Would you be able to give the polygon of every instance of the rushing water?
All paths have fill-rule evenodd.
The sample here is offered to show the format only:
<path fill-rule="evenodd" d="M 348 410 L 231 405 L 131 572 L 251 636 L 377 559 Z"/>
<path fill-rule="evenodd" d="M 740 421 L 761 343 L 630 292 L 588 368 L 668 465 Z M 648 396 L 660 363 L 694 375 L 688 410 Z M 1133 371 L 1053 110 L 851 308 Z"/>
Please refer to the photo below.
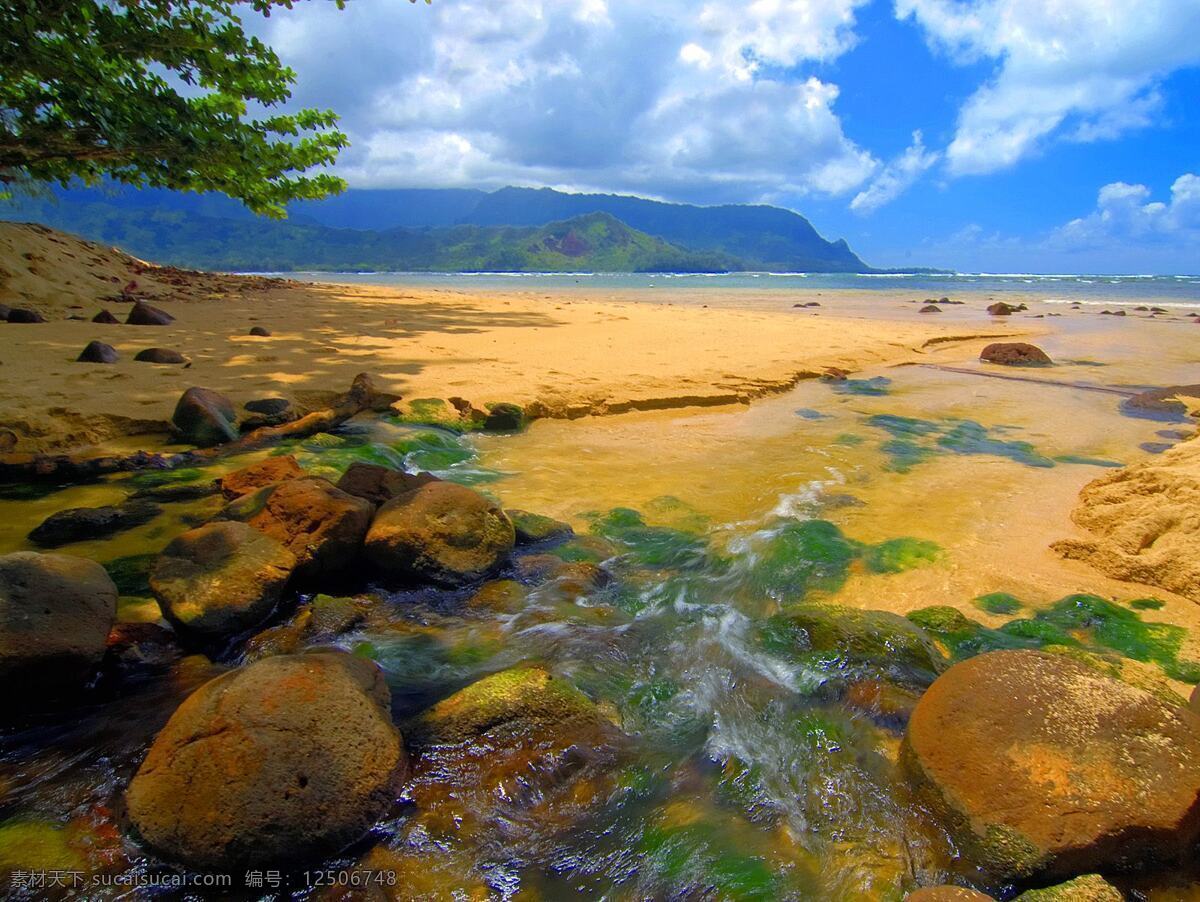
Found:
<path fill-rule="evenodd" d="M 476 797 L 468 786 L 440 801 L 462 815 L 485 811 L 487 823 L 472 833 L 403 809 L 372 837 L 421 870 L 428 888 L 520 898 L 898 899 L 915 885 L 949 879 L 978 881 L 933 818 L 910 793 L 896 763 L 905 714 L 931 675 L 901 659 L 855 657 L 840 650 L 795 654 L 780 637 L 779 612 L 801 599 L 904 613 L 934 605 L 955 605 L 988 627 L 987 641 L 1032 647 L 1050 634 L 1101 653 L 1134 656 L 1165 679 L 1195 681 L 1197 651 L 1182 626 L 1146 634 L 1145 620 L 1192 617 L 1177 603 L 1128 605 L 1143 593 L 1057 561 L 1045 548 L 1068 524 L 1045 516 L 1047 506 L 1064 511 L 1084 481 L 1181 437 L 1181 425 L 1122 416 L 1117 394 L 919 367 L 862 373 L 846 383 L 806 382 L 791 392 L 747 407 L 537 423 L 521 434 L 466 436 L 370 418 L 284 448 L 314 473 L 335 477 L 355 459 L 432 472 L 477 487 L 505 503 L 568 520 L 579 537 L 550 551 L 567 561 L 599 563 L 610 580 L 554 579 L 517 588 L 521 604 L 482 612 L 465 608 L 466 593 L 403 590 L 384 581 L 363 586 L 381 615 L 337 643 L 376 660 L 387 673 L 398 721 L 482 675 L 533 660 L 570 679 L 614 717 L 631 739 L 601 781 L 584 787 L 569 772 L 512 798 Z M 179 874 L 131 844 L 121 816 L 121 792 L 157 730 L 186 693 L 216 671 L 204 660 L 188 657 L 163 676 L 131 666 L 82 709 L 5 734 L 0 765 L 0 857 L 11 870 L 14 838 L 36 837 L 41 862 L 58 857 L 90 874 L 146 880 Z M 1194 355 L 1158 334 L 1115 340 L 1092 319 L 1047 337 L 1057 380 L 1128 389 L 1151 380 L 1136 354 L 1156 348 L 1153 382 L 1184 381 Z M 23 547 L 27 531 L 56 509 L 114 502 L 156 480 L 203 481 L 254 456 L 194 472 L 114 478 L 87 486 L 9 488 L 0 499 L 0 553 Z M 104 562 L 121 578 L 123 619 L 153 619 L 142 574 L 146 559 L 187 526 L 214 514 L 219 501 L 174 503 L 156 520 L 110 539 L 66 548 Z M 370 842 L 331 862 L 313 862 L 311 868 L 352 866 Z M 127 890 L 94 887 L 76 896 L 125 898 Z M 1121 626 L 1100 636 L 1090 625 L 1106 618 Z M 236 646 L 218 656 L 221 667 L 241 660 Z M 1105 597 L 1056 603 L 1079 591 Z"/>
<path fill-rule="evenodd" d="M 763 292 L 900 291 L 919 293 L 935 298 L 966 292 L 995 295 L 1015 294 L 1049 300 L 1117 305 L 1124 303 L 1134 305 L 1150 300 L 1186 308 L 1200 308 L 1200 275 L 1161 276 L 1155 275 L 1053 275 L 1031 274 L 848 274 L 810 273 L 648 274 L 608 273 L 339 273 L 305 272 L 297 273 L 271 273 L 305 280 L 385 286 L 441 287 L 482 290 L 580 289 L 594 292 L 652 289 L 683 290 L 711 295 L 746 289 Z"/>

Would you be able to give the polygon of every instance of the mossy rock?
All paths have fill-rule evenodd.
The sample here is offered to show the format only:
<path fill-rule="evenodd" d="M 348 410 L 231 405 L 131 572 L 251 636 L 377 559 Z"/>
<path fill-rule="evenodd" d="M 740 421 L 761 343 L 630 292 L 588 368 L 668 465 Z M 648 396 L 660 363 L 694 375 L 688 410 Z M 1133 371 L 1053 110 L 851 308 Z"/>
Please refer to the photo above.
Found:
<path fill-rule="evenodd" d="M 527 424 L 525 412 L 521 406 L 510 402 L 501 402 L 487 405 L 487 414 L 482 425 L 483 430 L 494 432 L 514 432 L 523 429 Z"/>
<path fill-rule="evenodd" d="M 436 426 L 458 432 L 468 432 L 482 430 L 488 414 L 466 405 L 458 408 L 445 399 L 435 398 L 411 399 L 394 405 L 397 422 L 414 425 Z"/>
<path fill-rule="evenodd" d="M 871 571 L 879 573 L 898 573 L 939 561 L 943 555 L 941 547 L 936 542 L 907 537 L 888 540 L 866 550 L 863 560 Z"/>
<path fill-rule="evenodd" d="M 757 632 L 758 642 L 766 651 L 797 663 L 818 664 L 822 670 L 847 676 L 863 670 L 884 674 L 906 685 L 928 685 L 949 663 L 926 631 L 904 618 L 888 612 L 864 610 L 832 604 L 804 604 L 790 607 L 760 624 Z"/>
<path fill-rule="evenodd" d="M 639 512 L 626 508 L 616 508 L 593 518 L 591 533 L 608 540 L 624 550 L 626 556 L 633 564 L 649 568 L 689 569 L 702 566 L 708 561 L 708 546 L 705 540 L 690 533 L 668 527 L 647 525 Z"/>
<path fill-rule="evenodd" d="M 1119 890 L 1098 874 L 1090 874 L 1075 878 L 1067 882 L 1046 888 L 1029 890 L 1016 897 L 1015 902 L 1122 902 L 1124 896 Z"/>
<path fill-rule="evenodd" d="M 119 595 L 126 596 L 146 597 L 150 596 L 149 577 L 150 570 L 158 554 L 145 554 L 131 555 L 111 560 L 102 564 L 117 588 Z"/>
<path fill-rule="evenodd" d="M 810 520 L 786 525 L 775 533 L 761 553 L 750 576 L 753 585 L 767 594 L 782 600 L 797 600 L 814 590 L 834 592 L 846 581 L 850 565 L 862 554 L 863 545 L 845 537 L 837 526 L 826 520 Z"/>
<path fill-rule="evenodd" d="M 575 533 L 570 525 L 550 517 L 518 509 L 507 509 L 505 512 L 513 524 L 516 534 L 517 546 L 541 545 L 569 540 Z"/>
<path fill-rule="evenodd" d="M 466 607 L 470 610 L 478 612 L 507 613 L 516 613 L 525 607 L 528 599 L 529 590 L 516 580 L 503 579 L 486 582 L 466 600 Z"/>
<path fill-rule="evenodd" d="M 984 652 L 1004 649 L 1038 647 L 1039 642 L 989 628 L 978 622 L 967 617 L 958 609 L 948 606 L 933 606 L 910 612 L 907 616 L 908 620 L 925 630 L 927 634 L 934 638 L 952 659 L 959 660 Z"/>
<path fill-rule="evenodd" d="M 568 563 L 602 563 L 615 557 L 620 553 L 618 548 L 610 542 L 598 536 L 584 535 L 577 535 L 569 541 L 561 545 L 550 548 L 546 552 Z"/>
<path fill-rule="evenodd" d="M 542 667 L 518 667 L 491 675 L 471 684 L 428 709 L 408 724 L 404 734 L 416 746 L 453 745 L 477 739 L 488 734 L 532 736 L 544 732 L 563 732 L 571 724 L 597 724 L 605 720 L 596 705 L 569 681 L 552 675 Z"/>
<path fill-rule="evenodd" d="M 978 596 L 972 602 L 982 610 L 993 615 L 1003 615 L 1012 614 L 1022 609 L 1024 605 L 1019 598 L 1008 593 L 1000 592 L 995 592 Z"/>

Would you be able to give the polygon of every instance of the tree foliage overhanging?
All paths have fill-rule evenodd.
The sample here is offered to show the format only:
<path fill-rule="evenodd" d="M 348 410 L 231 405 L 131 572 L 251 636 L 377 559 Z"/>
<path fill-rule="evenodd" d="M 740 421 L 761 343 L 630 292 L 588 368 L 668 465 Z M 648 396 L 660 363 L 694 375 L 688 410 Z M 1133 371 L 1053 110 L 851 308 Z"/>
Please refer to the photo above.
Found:
<path fill-rule="evenodd" d="M 326 172 L 304 173 L 331 163 L 348 143 L 332 111 L 309 109 L 287 114 L 278 108 L 290 97 L 295 75 L 263 41 L 246 33 L 238 13 L 242 7 L 268 17 L 274 7 L 292 8 L 294 0 L 0 0 L 0 185 L 26 182 L 95 183 L 106 177 L 127 184 L 226 193 L 258 213 L 282 217 L 290 200 L 319 198 L 343 189 L 342 180 Z M 341 9 L 346 0 L 331 0 Z"/>

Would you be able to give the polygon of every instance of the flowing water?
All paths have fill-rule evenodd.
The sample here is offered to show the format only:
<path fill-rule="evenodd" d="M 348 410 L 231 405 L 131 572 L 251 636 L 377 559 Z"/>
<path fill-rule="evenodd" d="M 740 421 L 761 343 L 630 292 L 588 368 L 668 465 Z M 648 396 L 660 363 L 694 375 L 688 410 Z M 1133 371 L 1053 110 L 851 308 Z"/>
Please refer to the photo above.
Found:
<path fill-rule="evenodd" d="M 875 655 L 835 649 L 796 651 L 780 613 L 800 600 L 901 613 L 947 604 L 968 614 L 996 647 L 1033 647 L 1052 640 L 1134 659 L 1181 689 L 1200 678 L 1189 603 L 1110 580 L 1056 558 L 1046 546 L 1069 531 L 1068 514 L 1078 488 L 1107 469 L 1143 458 L 1191 432 L 1191 426 L 1123 416 L 1122 395 L 1149 384 L 1185 383 L 1194 358 L 1178 321 L 1126 323 L 1124 333 L 1096 317 L 1057 323 L 1040 342 L 1059 365 L 1020 374 L 1057 383 L 990 378 L 994 371 L 962 360 L 956 370 L 917 365 L 862 373 L 843 383 L 810 382 L 750 406 L 535 423 L 521 434 L 465 436 L 373 418 L 285 448 L 316 474 L 334 476 L 355 460 L 383 462 L 468 483 L 505 504 L 569 521 L 577 538 L 548 551 L 565 561 L 602 563 L 610 581 L 564 578 L 518 588 L 521 604 L 481 613 L 464 605 L 467 593 L 405 590 L 385 582 L 364 586 L 384 615 L 337 642 L 385 668 L 398 721 L 476 678 L 524 662 L 541 662 L 595 699 L 630 738 L 600 779 L 565 774 L 520 783 L 524 791 L 483 799 L 469 786 L 435 798 L 460 815 L 487 812 L 477 830 L 419 815 L 422 786 L 407 787 L 405 808 L 372 836 L 420 870 L 427 889 L 520 898 L 899 899 L 915 885 L 953 879 L 1004 892 L 975 875 L 905 782 L 896 763 L 907 710 L 933 674 L 885 643 Z M 109 879 L 163 880 L 178 873 L 128 841 L 120 794 L 155 733 L 185 694 L 216 671 L 193 656 L 163 676 L 133 669 L 97 691 L 89 707 L 4 734 L 0 768 L 0 863 L 11 869 L 15 847 Z M 218 500 L 172 504 L 152 522 L 104 541 L 78 543 L 65 550 L 104 561 L 120 579 L 124 620 L 156 619 L 144 587 L 145 561 L 181 530 L 214 514 Z M 0 498 L 0 553 L 24 547 L 27 531 L 56 509 L 112 503 L 155 481 L 201 481 L 256 459 L 248 456 L 204 471 L 124 477 L 75 488 L 9 487 Z M 130 889 L 92 885 L 78 896 L 125 899 Z M 312 868 L 351 866 L 371 842 L 332 862 L 312 862 Z M 232 647 L 217 665 L 237 664 L 241 650 Z M 1151 897 L 1174 899 L 1162 878 Z"/>

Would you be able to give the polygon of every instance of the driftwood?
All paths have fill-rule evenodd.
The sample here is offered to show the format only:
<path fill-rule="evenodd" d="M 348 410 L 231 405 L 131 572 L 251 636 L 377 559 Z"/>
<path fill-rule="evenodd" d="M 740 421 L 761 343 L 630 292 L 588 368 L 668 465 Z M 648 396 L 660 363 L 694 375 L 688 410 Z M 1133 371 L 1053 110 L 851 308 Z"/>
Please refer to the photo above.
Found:
<path fill-rule="evenodd" d="M 213 447 L 173 453 L 138 451 L 127 455 L 84 457 L 74 455 L 14 454 L 0 455 L 0 483 L 39 481 L 82 482 L 113 473 L 146 470 L 170 470 L 206 464 L 214 460 L 256 450 L 284 440 L 302 438 L 328 431 L 363 411 L 386 411 L 399 397 L 378 391 L 369 373 L 356 376 L 349 391 L 339 396 L 330 407 L 312 412 L 292 422 L 255 429 L 233 442 Z"/>

